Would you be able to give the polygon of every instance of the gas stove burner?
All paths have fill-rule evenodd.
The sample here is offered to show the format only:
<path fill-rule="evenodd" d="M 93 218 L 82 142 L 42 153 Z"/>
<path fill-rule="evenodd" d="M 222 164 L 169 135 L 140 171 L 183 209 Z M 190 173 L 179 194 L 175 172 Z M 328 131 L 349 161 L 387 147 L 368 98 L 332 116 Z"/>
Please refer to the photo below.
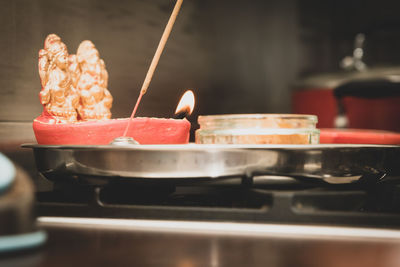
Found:
<path fill-rule="evenodd" d="M 400 186 L 397 179 L 389 179 L 374 185 L 367 185 L 353 184 L 337 185 L 296 183 L 282 184 L 255 184 L 245 187 L 241 185 L 230 185 L 218 186 L 200 183 L 183 185 L 163 184 L 156 186 L 149 184 L 125 183 L 114 183 L 99 187 L 65 184 L 56 184 L 54 191 L 38 193 L 37 211 L 42 216 L 140 219 L 205 221 L 224 221 L 270 223 L 339 225 L 392 228 L 400 228 Z"/>

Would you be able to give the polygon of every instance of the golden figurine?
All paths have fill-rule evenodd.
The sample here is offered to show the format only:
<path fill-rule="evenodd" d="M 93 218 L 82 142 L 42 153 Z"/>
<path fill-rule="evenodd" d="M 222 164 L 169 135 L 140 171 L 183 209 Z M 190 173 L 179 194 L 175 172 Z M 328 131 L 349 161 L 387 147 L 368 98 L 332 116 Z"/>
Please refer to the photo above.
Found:
<path fill-rule="evenodd" d="M 68 66 L 68 57 L 69 57 L 66 45 L 62 42 L 60 37 L 54 34 L 47 35 L 44 45 L 44 49 L 39 50 L 39 61 L 38 66 L 42 89 L 40 92 L 40 100 L 49 114 L 55 118 L 57 122 L 77 122 L 77 109 L 79 105 L 79 96 L 72 83 Z"/>
<path fill-rule="evenodd" d="M 77 88 L 77 83 L 80 75 L 80 71 L 79 64 L 77 58 L 77 56 L 73 54 L 70 54 L 68 60 L 68 69 L 70 73 L 71 81 L 74 88 Z M 79 92 L 78 93 L 79 95 Z"/>
<path fill-rule="evenodd" d="M 96 120 L 111 119 L 111 114 L 110 110 L 111 108 L 113 99 L 107 88 L 108 82 L 108 75 L 104 61 L 100 58 L 99 53 L 91 41 L 86 40 L 79 45 L 76 56 L 70 56 L 69 61 L 69 68 L 72 73 L 72 79 L 80 95 L 80 104 L 78 108 L 80 119 L 85 120 Z"/>

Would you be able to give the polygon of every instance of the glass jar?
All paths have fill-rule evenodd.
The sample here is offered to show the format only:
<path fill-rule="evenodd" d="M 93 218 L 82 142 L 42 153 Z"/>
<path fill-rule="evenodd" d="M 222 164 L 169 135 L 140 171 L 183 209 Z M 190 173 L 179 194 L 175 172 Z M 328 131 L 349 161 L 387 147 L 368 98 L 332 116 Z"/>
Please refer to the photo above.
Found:
<path fill-rule="evenodd" d="M 198 121 L 200 127 L 195 134 L 195 142 L 199 144 L 319 144 L 319 130 L 316 128 L 317 116 L 311 115 L 287 114 L 232 114 L 230 115 L 221 115 L 199 116 Z"/>

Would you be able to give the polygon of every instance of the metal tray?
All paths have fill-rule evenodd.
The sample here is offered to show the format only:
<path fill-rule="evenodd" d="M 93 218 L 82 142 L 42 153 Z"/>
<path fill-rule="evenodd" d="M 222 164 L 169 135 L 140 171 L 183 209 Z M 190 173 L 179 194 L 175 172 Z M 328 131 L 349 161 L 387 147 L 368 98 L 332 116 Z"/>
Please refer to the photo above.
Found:
<path fill-rule="evenodd" d="M 26 144 L 21 146 L 33 149 L 37 168 L 40 173 L 50 180 L 57 180 L 67 178 L 89 177 L 107 181 L 124 178 L 131 179 L 137 178 L 144 179 L 198 179 L 202 178 L 211 179 L 229 177 L 251 178 L 257 175 L 274 175 L 316 179 L 335 184 L 351 183 L 362 179 L 367 180 L 378 181 L 387 175 L 400 176 L 400 146 L 368 145 L 204 145 L 189 144 L 183 145 L 136 145 L 116 146 L 112 145 L 96 146 L 74 146 L 68 145 L 62 146 Z"/>

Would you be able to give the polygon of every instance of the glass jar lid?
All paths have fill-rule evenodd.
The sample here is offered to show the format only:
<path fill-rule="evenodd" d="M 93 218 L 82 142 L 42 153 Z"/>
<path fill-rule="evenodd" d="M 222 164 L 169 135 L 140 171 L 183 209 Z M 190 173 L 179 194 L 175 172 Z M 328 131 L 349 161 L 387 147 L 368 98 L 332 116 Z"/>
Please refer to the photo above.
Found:
<path fill-rule="evenodd" d="M 198 123 L 200 124 L 200 128 L 205 129 L 212 130 L 232 128 L 275 128 L 315 128 L 318 121 L 317 116 L 313 115 L 293 114 L 227 114 L 225 115 L 216 115 L 198 116 Z"/>

